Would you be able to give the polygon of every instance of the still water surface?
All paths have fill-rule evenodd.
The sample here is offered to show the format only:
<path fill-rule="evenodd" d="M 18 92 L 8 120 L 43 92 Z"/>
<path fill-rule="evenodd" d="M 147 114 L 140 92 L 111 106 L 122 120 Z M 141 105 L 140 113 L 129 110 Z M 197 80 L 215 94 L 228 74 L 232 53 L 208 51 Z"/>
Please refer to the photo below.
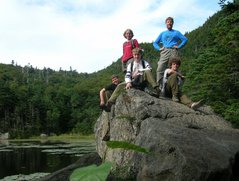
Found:
<path fill-rule="evenodd" d="M 0 179 L 1 179 L 7 176 L 14 175 L 22 174 L 26 175 L 38 172 L 52 173 L 53 172 L 67 166 L 72 163 L 79 159 L 79 157 L 85 154 L 95 152 L 95 143 L 92 141 L 63 142 L 59 141 L 26 141 L 22 142 L 6 141 L 4 142 L 0 142 Z"/>

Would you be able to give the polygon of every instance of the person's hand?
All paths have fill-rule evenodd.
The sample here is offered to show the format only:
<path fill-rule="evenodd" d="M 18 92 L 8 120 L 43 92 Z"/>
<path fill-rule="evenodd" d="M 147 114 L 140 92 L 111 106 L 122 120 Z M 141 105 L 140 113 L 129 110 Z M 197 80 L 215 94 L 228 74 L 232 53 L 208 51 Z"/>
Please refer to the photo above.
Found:
<path fill-rule="evenodd" d="M 170 75 L 174 73 L 178 73 L 177 72 L 171 69 L 170 68 L 167 72 L 168 75 Z"/>
<path fill-rule="evenodd" d="M 163 47 L 158 50 L 161 51 L 162 51 L 166 48 Z"/>
<path fill-rule="evenodd" d="M 176 45 L 172 47 L 175 49 L 178 49 L 178 46 Z"/>
<path fill-rule="evenodd" d="M 181 75 L 181 77 L 184 81 L 185 77 L 185 76 Z"/>
<path fill-rule="evenodd" d="M 127 83 L 125 88 L 128 89 L 130 89 L 132 86 L 133 85 L 129 82 Z"/>
<path fill-rule="evenodd" d="M 139 71 L 137 70 L 133 73 L 132 78 L 135 78 L 137 76 Z"/>

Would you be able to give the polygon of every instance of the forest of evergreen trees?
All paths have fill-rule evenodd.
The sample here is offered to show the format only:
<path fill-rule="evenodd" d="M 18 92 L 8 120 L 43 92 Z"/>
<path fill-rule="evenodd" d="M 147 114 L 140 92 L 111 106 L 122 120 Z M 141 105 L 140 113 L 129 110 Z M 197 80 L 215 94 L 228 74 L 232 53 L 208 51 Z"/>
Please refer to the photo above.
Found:
<path fill-rule="evenodd" d="M 101 112 L 99 108 L 99 92 L 101 88 L 110 83 L 110 75 L 118 73 L 122 80 L 124 76 L 121 72 L 121 63 L 119 59 L 106 68 L 97 72 L 90 74 L 73 71 L 57 71 L 47 68 L 42 70 L 34 68 L 30 65 L 23 67 L 14 64 L 14 60 L 10 65 L 0 64 L 0 132 L 9 132 L 12 138 L 25 138 L 42 133 L 53 134 L 72 133 L 89 134 L 93 133 L 94 124 Z M 202 26 L 193 31 L 185 34 L 189 40 L 187 44 L 180 52 L 182 59 L 181 71 L 186 75 L 187 79 L 184 85 L 184 91 L 194 100 L 205 99 L 207 105 L 211 106 L 215 112 L 219 114 L 232 123 L 234 127 L 239 128 L 239 63 L 238 59 L 239 55 L 239 4 L 235 1 L 226 5 L 222 5 L 222 10 L 218 12 L 207 20 Z M 154 75 L 160 53 L 154 49 L 152 43 L 141 43 L 145 51 L 144 58 L 150 62 L 154 70 Z"/>

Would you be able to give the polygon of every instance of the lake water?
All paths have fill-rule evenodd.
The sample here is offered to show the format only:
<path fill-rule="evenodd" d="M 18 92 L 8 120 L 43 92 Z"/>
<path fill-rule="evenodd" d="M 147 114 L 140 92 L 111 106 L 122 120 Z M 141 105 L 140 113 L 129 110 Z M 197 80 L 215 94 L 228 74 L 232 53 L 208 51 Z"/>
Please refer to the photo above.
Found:
<path fill-rule="evenodd" d="M 85 154 L 95 152 L 95 145 L 94 141 L 60 142 L 62 141 L 23 141 L 25 142 L 19 141 L 16 142 L 12 141 L 0 141 L 0 179 L 1 179 L 7 176 L 14 175 L 22 174 L 26 175 L 38 172 L 51 173 L 67 166 L 79 159 L 79 157 Z"/>

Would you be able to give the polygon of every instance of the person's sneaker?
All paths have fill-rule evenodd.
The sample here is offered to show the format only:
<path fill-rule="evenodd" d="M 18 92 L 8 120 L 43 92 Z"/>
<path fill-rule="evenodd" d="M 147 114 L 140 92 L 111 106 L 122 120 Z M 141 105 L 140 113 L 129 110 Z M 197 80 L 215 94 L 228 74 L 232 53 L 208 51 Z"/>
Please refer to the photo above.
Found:
<path fill-rule="evenodd" d="M 191 105 L 191 108 L 195 110 L 202 106 L 203 106 L 204 102 L 205 104 L 204 100 L 201 100 L 197 102 L 193 102 Z"/>
<path fill-rule="evenodd" d="M 179 102 L 179 100 L 177 96 L 173 95 L 172 100 L 172 101 L 177 102 Z"/>

